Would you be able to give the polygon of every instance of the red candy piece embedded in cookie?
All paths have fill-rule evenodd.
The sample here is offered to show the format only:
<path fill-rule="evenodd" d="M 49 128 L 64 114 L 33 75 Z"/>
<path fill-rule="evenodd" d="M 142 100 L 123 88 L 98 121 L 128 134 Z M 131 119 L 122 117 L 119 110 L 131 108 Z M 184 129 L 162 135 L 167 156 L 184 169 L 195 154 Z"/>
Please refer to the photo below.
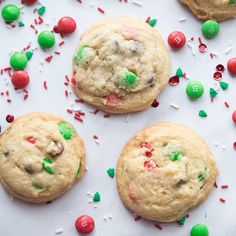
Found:
<path fill-rule="evenodd" d="M 74 32 L 76 28 L 76 23 L 74 19 L 70 17 L 66 16 L 67 17 L 62 17 L 58 22 L 58 24 L 56 28 L 56 31 L 61 34 L 63 35 L 68 34 L 70 34 Z"/>
<path fill-rule="evenodd" d="M 110 106 L 113 107 L 117 106 L 121 100 L 121 98 L 116 95 L 109 95 L 111 96 L 107 96 L 105 99 L 104 105 Z"/>
<path fill-rule="evenodd" d="M 155 162 L 151 160 L 149 161 L 145 161 L 144 163 L 144 167 L 147 168 L 148 171 L 150 171 L 156 168 L 157 166 Z"/>
<path fill-rule="evenodd" d="M 84 215 L 80 216 L 76 221 L 75 224 L 76 230 L 80 233 L 87 234 L 92 232 L 94 228 L 94 221 L 90 216 L 86 215 Z"/>
<path fill-rule="evenodd" d="M 30 136 L 31 137 L 27 137 L 25 140 L 32 144 L 35 144 L 36 143 L 36 139 L 34 137 Z"/>
<path fill-rule="evenodd" d="M 175 31 L 171 33 L 168 37 L 168 43 L 170 47 L 174 49 L 178 49 L 182 48 L 185 44 L 186 42 L 186 38 L 184 34 L 182 32 L 178 31 Z"/>
<path fill-rule="evenodd" d="M 15 89 L 22 89 L 26 87 L 28 85 L 29 81 L 29 76 L 27 72 L 25 71 L 16 71 L 12 74 L 11 79 L 12 83 Z"/>
<path fill-rule="evenodd" d="M 229 60 L 227 64 L 227 69 L 231 75 L 232 75 L 236 76 L 236 58 L 233 58 Z"/>

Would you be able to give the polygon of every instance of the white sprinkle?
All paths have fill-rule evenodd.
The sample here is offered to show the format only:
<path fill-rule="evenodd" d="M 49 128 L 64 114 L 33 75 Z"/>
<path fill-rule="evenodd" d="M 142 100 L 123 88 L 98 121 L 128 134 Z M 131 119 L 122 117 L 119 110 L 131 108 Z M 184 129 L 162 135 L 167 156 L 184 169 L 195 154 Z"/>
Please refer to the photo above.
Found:
<path fill-rule="evenodd" d="M 226 149 L 226 147 L 224 145 L 220 148 L 223 148 L 221 149 L 225 151 Z"/>
<path fill-rule="evenodd" d="M 92 193 L 89 191 L 88 190 L 86 194 L 89 196 L 92 196 Z"/>
<path fill-rule="evenodd" d="M 216 147 L 218 147 L 219 143 L 218 145 L 218 142 L 215 142 L 214 145 Z"/>
<path fill-rule="evenodd" d="M 88 203 L 93 203 L 93 201 L 94 200 L 90 199 L 89 198 Z"/>
<path fill-rule="evenodd" d="M 79 107 L 74 107 L 73 110 L 75 112 L 81 111 L 82 112 L 81 108 Z"/>
<path fill-rule="evenodd" d="M 141 2 L 134 0 L 133 1 L 132 3 L 137 6 L 142 7 L 143 6 Z"/>
<path fill-rule="evenodd" d="M 195 56 L 196 55 L 194 43 L 190 40 L 187 42 L 187 45 L 190 49 L 191 47 L 192 53 L 192 55 Z"/>
<path fill-rule="evenodd" d="M 131 116 L 130 114 L 126 117 L 125 122 L 128 123 Z"/>
<path fill-rule="evenodd" d="M 97 139 L 95 139 L 95 143 L 98 144 L 100 144 L 100 141 Z"/>
<path fill-rule="evenodd" d="M 44 64 L 43 60 L 40 60 L 40 64 L 43 65 Z"/>
<path fill-rule="evenodd" d="M 108 215 L 108 219 L 112 220 L 112 215 Z"/>
<path fill-rule="evenodd" d="M 96 210 L 97 206 L 95 203 L 93 206 Z"/>
<path fill-rule="evenodd" d="M 212 55 L 216 57 L 218 57 L 218 53 L 214 52 L 211 52 Z"/>
<path fill-rule="evenodd" d="M 105 216 L 103 217 L 104 221 L 107 221 L 107 217 Z"/>
<path fill-rule="evenodd" d="M 170 106 L 175 109 L 178 110 L 179 109 L 178 105 L 171 103 Z"/>
<path fill-rule="evenodd" d="M 228 54 L 232 51 L 233 47 L 231 46 L 227 48 L 224 53 L 227 55 Z"/>
<path fill-rule="evenodd" d="M 60 234 L 64 232 L 63 228 L 60 228 L 56 230 L 55 233 L 56 234 Z"/>
<path fill-rule="evenodd" d="M 187 20 L 185 19 L 187 18 L 183 17 L 179 19 L 179 22 L 185 22 Z"/>

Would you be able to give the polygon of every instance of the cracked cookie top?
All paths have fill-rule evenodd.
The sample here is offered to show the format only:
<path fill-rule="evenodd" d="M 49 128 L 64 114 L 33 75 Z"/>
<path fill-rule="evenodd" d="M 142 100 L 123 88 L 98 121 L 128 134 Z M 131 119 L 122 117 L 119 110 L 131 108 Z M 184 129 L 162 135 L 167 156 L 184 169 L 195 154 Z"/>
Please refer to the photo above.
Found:
<path fill-rule="evenodd" d="M 14 196 L 23 200 L 31 202 L 46 202 L 58 197 L 68 190 L 84 173 L 85 164 L 84 161 L 84 147 L 82 139 L 78 136 L 72 125 L 60 118 L 56 116 L 43 113 L 29 113 L 16 119 L 5 131 L 0 138 L 0 179 L 4 187 Z"/>
<path fill-rule="evenodd" d="M 73 77 L 75 82 L 73 86 L 75 91 L 83 100 L 109 112 L 120 113 L 141 110 L 149 106 L 153 100 L 167 83 L 169 74 L 169 60 L 165 46 L 158 32 L 146 23 L 138 19 L 127 17 L 116 17 L 107 19 L 93 25 L 86 30 L 81 37 L 80 44 L 74 55 L 73 62 Z"/>
<path fill-rule="evenodd" d="M 180 219 L 185 215 L 188 210 L 195 207 L 207 198 L 213 187 L 218 171 L 215 162 L 209 149 L 205 142 L 195 133 L 190 129 L 184 126 L 168 122 L 163 122 L 142 130 L 127 143 L 121 155 L 117 165 L 117 184 L 120 196 L 125 205 L 130 209 L 142 217 L 163 222 L 172 222 Z"/>

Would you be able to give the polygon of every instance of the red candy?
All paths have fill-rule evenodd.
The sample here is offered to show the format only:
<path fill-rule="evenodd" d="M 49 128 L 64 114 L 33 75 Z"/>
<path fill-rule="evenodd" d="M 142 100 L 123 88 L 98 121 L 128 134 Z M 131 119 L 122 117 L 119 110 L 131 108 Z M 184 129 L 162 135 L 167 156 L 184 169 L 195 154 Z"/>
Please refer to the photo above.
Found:
<path fill-rule="evenodd" d="M 76 221 L 75 224 L 76 230 L 80 233 L 87 234 L 92 232 L 94 228 L 94 221 L 90 216 L 86 215 L 84 215 L 80 216 Z"/>
<path fill-rule="evenodd" d="M 29 76 L 27 72 L 25 71 L 16 71 L 12 74 L 11 79 L 12 83 L 15 89 L 22 89 L 26 87 L 28 85 L 29 81 Z"/>
<path fill-rule="evenodd" d="M 168 43 L 171 48 L 178 49 L 182 48 L 185 44 L 186 43 L 186 39 L 185 35 L 182 32 L 176 31 L 172 32 L 168 37 Z"/>
<path fill-rule="evenodd" d="M 61 34 L 63 35 L 66 34 L 70 34 L 74 32 L 76 28 L 76 24 L 75 20 L 70 17 L 66 16 L 67 17 L 62 17 L 58 22 L 58 24 L 56 28 L 56 31 Z"/>
<path fill-rule="evenodd" d="M 227 68 L 230 73 L 235 76 L 236 74 L 236 58 L 233 58 L 229 60 L 227 64 Z"/>
<path fill-rule="evenodd" d="M 232 114 L 232 119 L 235 124 L 236 122 L 236 109 Z"/>
<path fill-rule="evenodd" d="M 37 0 L 22 0 L 22 3 L 27 5 L 31 5 L 37 2 Z"/>

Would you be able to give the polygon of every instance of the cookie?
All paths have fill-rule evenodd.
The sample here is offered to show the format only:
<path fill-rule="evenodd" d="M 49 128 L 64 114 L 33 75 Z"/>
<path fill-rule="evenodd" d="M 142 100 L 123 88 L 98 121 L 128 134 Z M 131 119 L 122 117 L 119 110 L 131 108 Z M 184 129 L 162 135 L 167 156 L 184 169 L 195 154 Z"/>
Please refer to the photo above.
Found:
<path fill-rule="evenodd" d="M 234 0 L 181 0 L 179 1 L 187 5 L 196 17 L 202 20 L 206 20 L 213 19 L 218 21 L 222 21 L 226 19 L 231 18 L 236 16 L 236 1 Z"/>
<path fill-rule="evenodd" d="M 73 62 L 73 78 L 72 82 L 75 93 L 82 99 L 98 108 L 111 113 L 122 113 L 139 111 L 149 107 L 153 101 L 169 81 L 170 67 L 169 59 L 166 48 L 158 31 L 142 20 L 129 17 L 114 17 L 102 21 L 93 25 L 86 30 L 81 37 L 79 46 L 74 55 Z"/>
<path fill-rule="evenodd" d="M 123 203 L 131 210 L 142 217 L 153 220 L 163 222 L 172 222 L 180 219 L 191 209 L 202 203 L 208 196 L 212 190 L 218 171 L 215 162 L 207 145 L 197 134 L 188 127 L 169 122 L 163 122 L 144 129 L 137 133 L 126 145 L 119 159 L 116 172 L 118 190 Z"/>
<path fill-rule="evenodd" d="M 59 117 L 48 114 L 35 112 L 27 114 L 17 118 L 5 131 L 0 137 L 0 180 L 3 186 L 11 195 L 24 201 L 38 203 L 50 201 L 60 196 L 73 186 L 73 184 L 83 176 L 85 171 L 85 153 L 83 141 L 77 134 L 73 126 Z"/>

